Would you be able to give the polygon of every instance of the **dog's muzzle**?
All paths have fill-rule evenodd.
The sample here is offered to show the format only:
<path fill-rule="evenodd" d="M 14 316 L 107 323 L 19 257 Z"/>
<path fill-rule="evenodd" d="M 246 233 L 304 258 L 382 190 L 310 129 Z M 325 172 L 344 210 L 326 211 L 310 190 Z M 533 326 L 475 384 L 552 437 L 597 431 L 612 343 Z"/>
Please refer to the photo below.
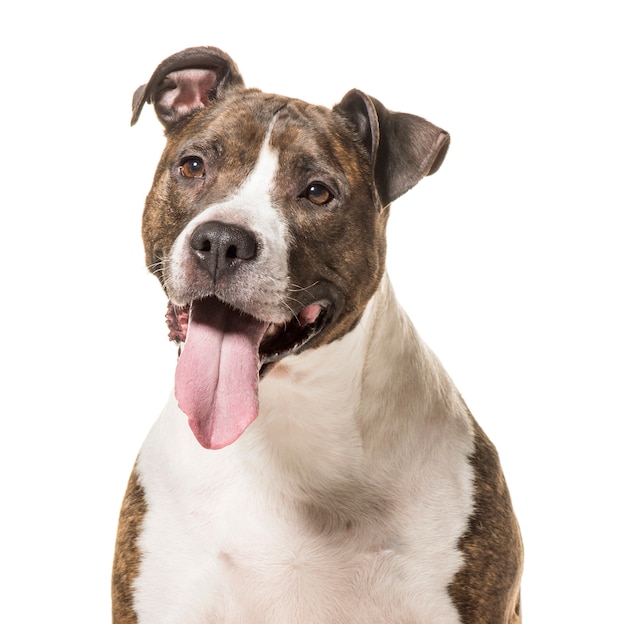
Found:
<path fill-rule="evenodd" d="M 302 303 L 284 293 L 279 299 L 287 302 L 282 306 L 291 313 L 281 315 L 288 320 L 278 323 L 264 317 L 263 311 L 255 314 L 254 303 L 246 302 L 246 310 L 241 309 L 235 299 L 241 296 L 241 285 L 251 278 L 247 268 L 254 274 L 259 253 L 259 243 L 252 232 L 242 227 L 218 221 L 208 221 L 197 226 L 189 237 L 187 251 L 194 264 L 194 281 L 199 293 L 190 297 L 190 302 L 185 305 L 176 305 L 170 301 L 166 315 L 170 339 L 180 344 L 180 355 L 176 369 L 175 394 L 180 408 L 188 417 L 191 428 L 201 445 L 207 448 L 217 449 L 232 444 L 258 415 L 258 380 L 279 360 L 297 353 L 325 328 L 332 316 L 331 303 L 325 299 Z M 267 302 L 259 300 L 257 309 L 261 310 Z"/>

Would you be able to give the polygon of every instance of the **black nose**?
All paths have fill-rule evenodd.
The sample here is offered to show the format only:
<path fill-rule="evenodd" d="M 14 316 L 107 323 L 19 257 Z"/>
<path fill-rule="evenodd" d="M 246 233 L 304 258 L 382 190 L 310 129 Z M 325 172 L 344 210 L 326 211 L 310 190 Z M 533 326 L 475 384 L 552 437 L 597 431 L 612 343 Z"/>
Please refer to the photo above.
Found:
<path fill-rule="evenodd" d="M 257 251 L 257 242 L 253 233 L 243 228 L 218 221 L 209 221 L 198 226 L 191 236 L 190 245 L 203 265 L 208 271 L 210 276 L 216 281 L 234 270 L 240 265 L 255 258 Z"/>

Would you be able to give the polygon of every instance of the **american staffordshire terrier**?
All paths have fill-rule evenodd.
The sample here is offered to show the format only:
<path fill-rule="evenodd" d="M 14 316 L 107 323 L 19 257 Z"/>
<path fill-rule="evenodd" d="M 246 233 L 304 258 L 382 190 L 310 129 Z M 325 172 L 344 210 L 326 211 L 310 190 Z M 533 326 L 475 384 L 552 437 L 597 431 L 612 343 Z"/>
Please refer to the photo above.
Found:
<path fill-rule="evenodd" d="M 245 87 L 235 62 L 218 48 L 189 48 L 164 60 L 133 98 L 133 125 L 146 103 L 152 103 L 168 140 L 145 205 L 143 233 L 148 268 L 158 277 L 170 302 L 166 319 L 179 351 L 173 395 L 140 450 L 122 506 L 113 570 L 113 623 L 118 624 L 510 624 L 520 622 L 519 590 L 522 562 L 521 538 L 496 452 L 434 354 L 423 343 L 397 301 L 385 271 L 385 229 L 391 203 L 442 165 L 450 135 L 421 117 L 387 110 L 378 100 L 354 89 L 331 109 Z"/>

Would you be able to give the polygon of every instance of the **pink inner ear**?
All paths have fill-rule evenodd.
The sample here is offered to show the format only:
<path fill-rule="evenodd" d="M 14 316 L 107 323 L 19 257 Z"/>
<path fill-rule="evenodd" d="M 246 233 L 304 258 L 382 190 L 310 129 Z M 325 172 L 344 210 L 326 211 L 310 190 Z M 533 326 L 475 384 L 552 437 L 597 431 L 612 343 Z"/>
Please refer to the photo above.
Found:
<path fill-rule="evenodd" d="M 171 119 L 177 119 L 197 109 L 204 107 L 208 102 L 210 93 L 215 87 L 217 80 L 217 75 L 215 71 L 210 69 L 187 69 L 170 73 L 164 81 L 162 87 L 155 98 L 155 105 L 162 116 Z"/>

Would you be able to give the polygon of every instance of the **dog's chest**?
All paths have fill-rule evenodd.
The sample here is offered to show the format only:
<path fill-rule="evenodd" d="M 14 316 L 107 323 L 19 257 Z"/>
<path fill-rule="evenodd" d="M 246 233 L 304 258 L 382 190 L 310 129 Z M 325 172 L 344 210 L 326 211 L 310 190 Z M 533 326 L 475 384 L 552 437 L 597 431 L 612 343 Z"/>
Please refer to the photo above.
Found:
<path fill-rule="evenodd" d="M 218 455 L 199 451 L 203 458 L 202 477 L 197 472 L 196 445 L 179 413 L 170 406 L 155 428 L 141 454 L 138 469 L 144 484 L 148 509 L 141 534 L 142 570 L 136 581 L 135 606 L 141 623 L 180 622 L 203 624 L 222 622 L 256 624 L 358 622 L 412 623 L 427 622 L 432 615 L 439 622 L 458 623 L 458 616 L 447 595 L 447 588 L 461 562 L 455 546 L 460 527 L 444 526 L 446 521 L 436 523 L 422 507 L 412 503 L 394 513 L 388 511 L 383 522 L 374 520 L 370 526 L 324 525 L 281 496 L 279 488 L 266 488 L 267 473 L 261 465 L 255 477 L 249 472 L 250 460 L 226 448 L 219 462 Z M 184 460 L 151 445 L 151 441 L 168 440 L 169 445 L 187 453 Z M 450 522 L 463 525 L 458 510 L 450 509 Z M 174 481 L 171 462 L 177 463 Z M 224 453 L 231 454 L 224 462 Z"/>
<path fill-rule="evenodd" d="M 169 566 L 161 571 L 162 577 L 150 589 L 149 608 L 152 612 L 145 622 L 162 621 L 256 623 L 323 623 L 345 621 L 346 614 L 351 614 L 350 622 L 404 622 L 415 606 L 408 607 L 407 596 L 416 590 L 403 579 L 403 553 L 391 549 L 368 551 L 358 540 L 351 545 L 311 533 L 303 527 L 288 526 L 258 505 L 250 505 L 249 501 L 222 521 L 209 522 L 202 528 L 188 526 L 185 534 L 179 533 L 175 557 L 180 558 L 174 575 Z M 185 565 L 185 560 L 193 561 L 193 569 Z M 169 615 L 161 621 L 164 612 Z"/>
<path fill-rule="evenodd" d="M 138 599 L 135 603 L 142 623 L 179 622 L 205 624 L 221 622 L 255 624 L 305 623 L 310 624 L 336 622 L 388 624 L 429 621 L 429 613 L 436 613 L 440 622 L 457 622 L 457 615 L 447 596 L 448 569 L 456 557 L 450 552 L 450 560 L 433 576 L 433 569 L 441 565 L 443 561 L 428 557 L 416 564 L 415 553 L 401 540 L 396 542 L 390 537 L 387 544 L 373 544 L 356 536 L 349 538 L 343 531 L 334 536 L 315 534 L 297 522 L 289 525 L 267 509 L 260 500 L 231 502 L 216 499 L 216 515 L 198 513 L 197 517 L 181 524 L 179 516 L 176 527 L 169 525 L 167 538 L 158 529 L 143 536 L 145 564 L 150 570 L 138 579 Z M 148 544 L 158 545 L 162 552 L 153 554 Z"/>

